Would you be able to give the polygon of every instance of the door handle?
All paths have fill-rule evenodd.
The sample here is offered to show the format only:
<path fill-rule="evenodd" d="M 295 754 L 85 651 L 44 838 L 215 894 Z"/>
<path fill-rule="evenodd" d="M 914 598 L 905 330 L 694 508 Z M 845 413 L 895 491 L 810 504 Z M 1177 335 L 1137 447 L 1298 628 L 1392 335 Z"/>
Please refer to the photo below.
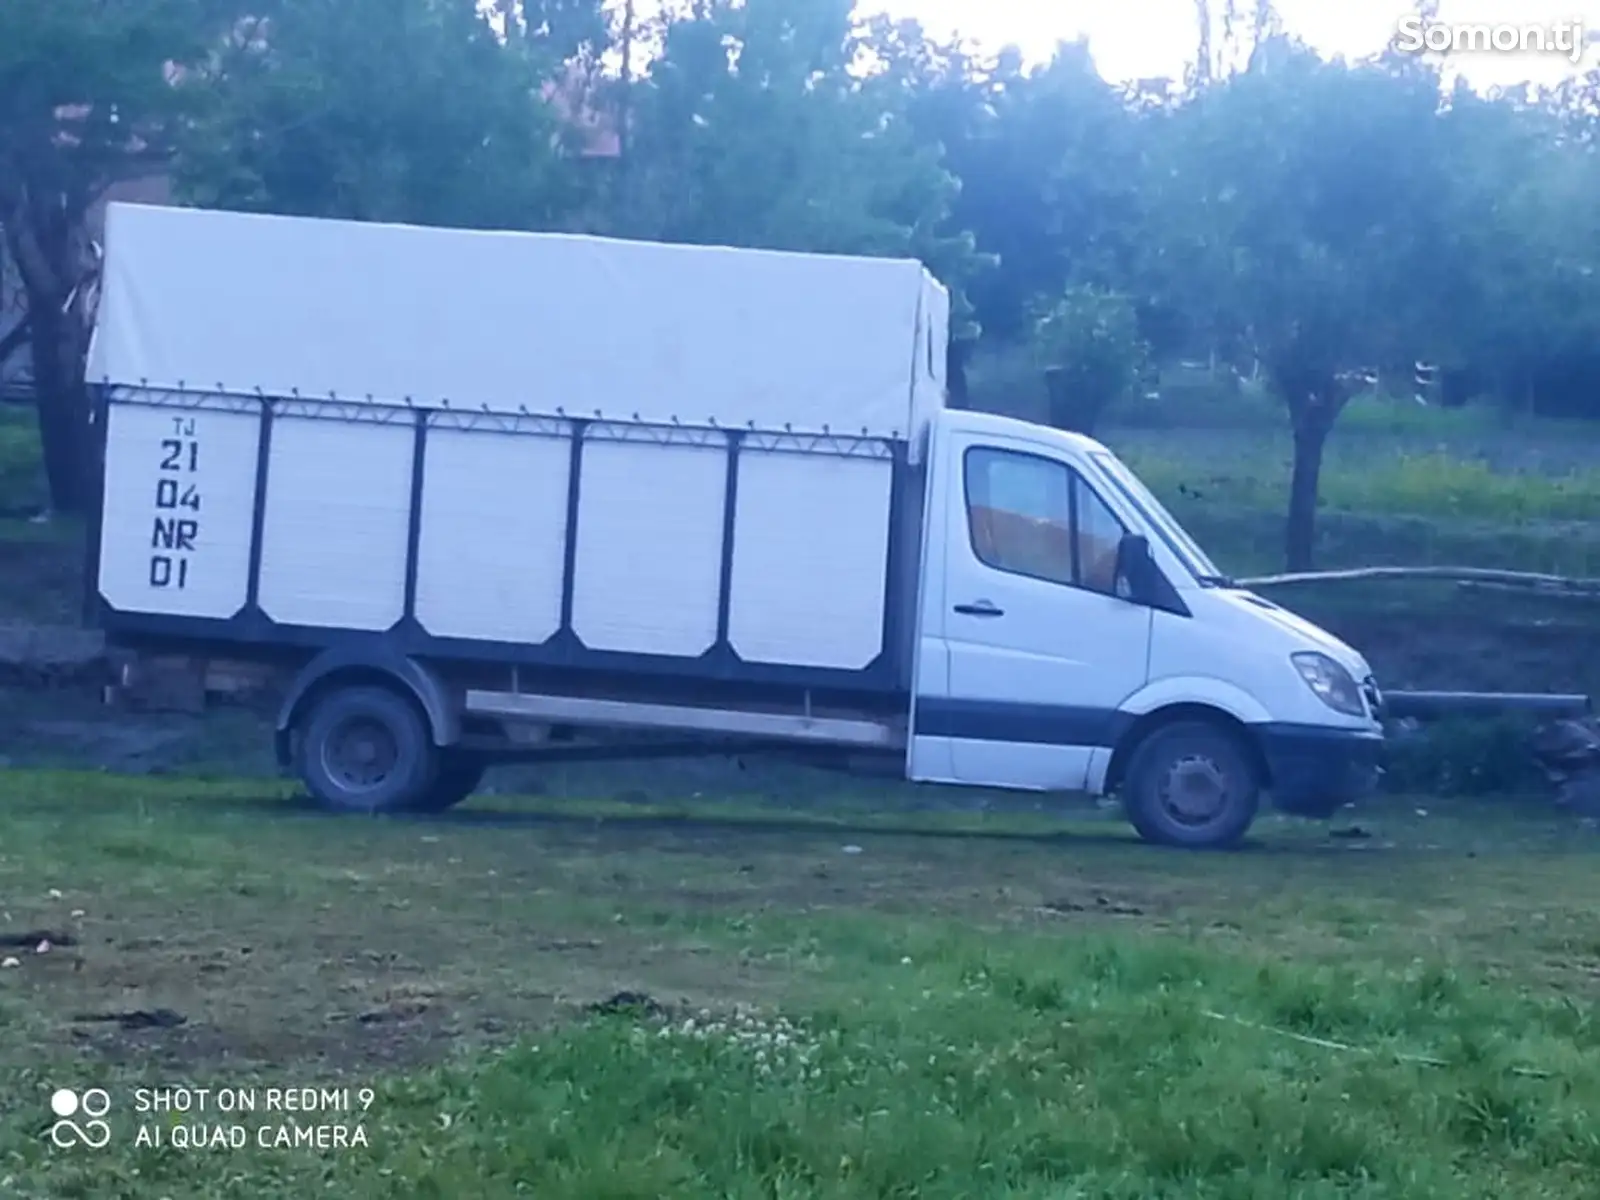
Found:
<path fill-rule="evenodd" d="M 959 614 L 965 615 L 987 617 L 998 617 L 1003 615 L 1003 610 L 986 600 L 981 600 L 974 603 L 955 605 L 953 611 Z"/>

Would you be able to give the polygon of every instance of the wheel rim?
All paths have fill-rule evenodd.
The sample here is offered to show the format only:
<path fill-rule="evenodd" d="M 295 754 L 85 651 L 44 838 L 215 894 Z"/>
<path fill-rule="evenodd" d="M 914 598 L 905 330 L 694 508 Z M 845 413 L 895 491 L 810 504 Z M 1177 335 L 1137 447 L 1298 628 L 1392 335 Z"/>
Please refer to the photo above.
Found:
<path fill-rule="evenodd" d="M 394 773 L 400 757 L 399 744 L 392 731 L 383 722 L 367 717 L 352 717 L 342 722 L 331 731 L 322 748 L 322 767 L 328 777 L 348 791 L 365 792 L 382 786 Z"/>
<path fill-rule="evenodd" d="M 1228 775 L 1214 759 L 1196 755 L 1176 760 L 1170 767 L 1161 781 L 1160 798 L 1163 810 L 1176 821 L 1187 826 L 1202 826 L 1217 820 L 1226 811 L 1230 794 Z"/>

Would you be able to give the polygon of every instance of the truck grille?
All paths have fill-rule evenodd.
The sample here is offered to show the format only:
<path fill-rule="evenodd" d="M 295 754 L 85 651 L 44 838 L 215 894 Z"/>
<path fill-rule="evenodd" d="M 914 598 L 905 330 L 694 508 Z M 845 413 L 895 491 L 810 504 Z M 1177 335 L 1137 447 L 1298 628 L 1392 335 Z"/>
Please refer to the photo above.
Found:
<path fill-rule="evenodd" d="M 1367 704 L 1369 711 L 1374 718 L 1382 719 L 1384 711 L 1382 696 L 1376 684 L 1374 677 L 1369 675 L 1362 683 L 1362 692 Z"/>

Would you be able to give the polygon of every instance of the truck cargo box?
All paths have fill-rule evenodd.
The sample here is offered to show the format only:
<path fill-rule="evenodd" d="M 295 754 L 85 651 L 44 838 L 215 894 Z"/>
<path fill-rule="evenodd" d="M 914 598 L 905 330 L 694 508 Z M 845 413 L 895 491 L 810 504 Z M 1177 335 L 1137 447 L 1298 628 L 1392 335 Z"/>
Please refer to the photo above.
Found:
<path fill-rule="evenodd" d="M 920 521 L 918 434 L 942 404 L 948 297 L 917 262 L 654 244 L 565 235 L 463 231 L 113 204 L 108 212 L 103 286 L 88 371 L 102 398 L 103 490 L 98 516 L 94 619 L 113 634 L 315 648 L 383 636 L 405 654 L 867 689 L 905 688 Z"/>

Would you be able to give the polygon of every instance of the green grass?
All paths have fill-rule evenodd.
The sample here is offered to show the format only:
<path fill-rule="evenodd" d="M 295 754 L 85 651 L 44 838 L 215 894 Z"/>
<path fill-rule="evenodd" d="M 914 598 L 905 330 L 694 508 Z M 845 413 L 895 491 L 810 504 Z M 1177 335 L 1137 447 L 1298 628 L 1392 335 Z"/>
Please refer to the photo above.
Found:
<path fill-rule="evenodd" d="M 1445 972 L 1424 967 L 1385 981 L 1359 972 L 1246 969 L 1190 947 L 1137 946 L 1097 936 L 1066 947 L 1022 936 L 1003 948 L 986 948 L 978 938 L 912 927 L 893 935 L 847 923 L 818 931 L 875 963 L 871 992 L 854 1003 L 839 998 L 794 1028 L 759 1019 L 705 1037 L 608 1020 L 477 1071 L 444 1076 L 435 1095 L 487 1120 L 440 1149 L 439 1164 L 467 1178 L 529 1181 L 544 1195 L 1124 1196 L 1277 1197 L 1292 1195 L 1504 1196 L 1530 1184 L 1577 1196 L 1600 1157 L 1584 1102 L 1594 1096 L 1595 1026 L 1569 1009 L 1508 1005 Z M 1274 1031 L 1352 1038 L 1362 1049 L 1332 1049 L 1287 1039 Z M 1415 1065 L 1405 1055 L 1455 1056 L 1443 1069 Z"/>
<path fill-rule="evenodd" d="M 1337 429 L 1345 435 L 1378 435 L 1413 440 L 1477 441 L 1484 444 L 1498 439 L 1579 437 L 1594 441 L 1592 423 L 1582 420 L 1537 417 L 1513 412 L 1485 401 L 1452 409 L 1418 403 L 1409 395 L 1377 395 L 1370 391 L 1353 397 L 1340 413 Z M 1168 429 L 1176 426 L 1244 432 L 1287 428 L 1287 415 L 1282 401 L 1261 384 L 1245 382 L 1234 390 L 1205 380 L 1203 376 L 1185 378 L 1168 374 L 1158 395 L 1131 397 L 1112 413 L 1116 424 L 1137 428 Z"/>
<path fill-rule="evenodd" d="M 1429 437 L 1341 429 L 1330 442 L 1321 473 L 1316 558 L 1322 568 L 1387 565 L 1457 565 L 1587 576 L 1600 576 L 1600 430 L 1570 430 L 1553 422 L 1541 432 L 1529 425 L 1518 443 L 1504 438 L 1474 441 L 1468 422 L 1445 417 Z M 1243 575 L 1270 573 L 1282 569 L 1291 464 L 1287 435 L 1269 430 L 1111 429 L 1104 437 L 1227 571 Z"/>
<path fill-rule="evenodd" d="M 1484 462 L 1464 460 L 1445 450 L 1372 452 L 1374 448 L 1362 445 L 1359 456 L 1331 449 L 1321 477 L 1321 504 L 1324 511 L 1491 520 L 1512 526 L 1531 521 L 1592 521 L 1600 517 L 1600 467 L 1557 474 L 1497 471 Z M 1181 495 L 1184 488 L 1217 504 L 1286 512 L 1290 474 L 1287 453 L 1275 453 L 1267 446 L 1241 439 L 1238 448 L 1224 463 L 1208 464 L 1132 443 L 1120 450 L 1130 465 L 1162 497 Z"/>
<path fill-rule="evenodd" d="M 1518 526 L 1489 521 L 1458 521 L 1435 517 L 1322 511 L 1317 518 L 1315 562 L 1323 569 L 1375 566 L 1466 566 L 1600 578 L 1600 522 L 1541 522 Z M 1180 494 L 1168 496 L 1171 512 L 1227 573 L 1244 576 L 1281 572 L 1285 559 L 1285 520 L 1283 512 L 1218 504 Z"/>
<path fill-rule="evenodd" d="M 42 472 L 37 423 L 31 410 L 19 405 L 0 405 L 0 509 L 19 507 L 37 503 L 42 500 Z"/>
<path fill-rule="evenodd" d="M 1600 424 L 1535 418 L 1482 404 L 1448 410 L 1367 394 L 1348 403 L 1329 442 L 1321 477 L 1317 559 L 1325 567 L 1373 565 L 1466 565 L 1600 577 Z M 1223 567 L 1236 574 L 1266 574 L 1282 568 L 1291 450 L 1286 412 L 1280 400 L 1253 383 L 1228 388 L 1200 373 L 1169 370 L 1158 395 L 1131 397 L 1112 410 L 1100 437 L 1129 462 Z M 1002 352 L 983 355 L 970 372 L 975 404 L 1031 420 L 1046 420 L 1042 381 L 1023 355 Z"/>
<path fill-rule="evenodd" d="M 785 826 L 734 801 L 584 810 L 570 802 L 485 801 L 447 822 L 361 821 L 302 816 L 278 784 L 8 772 L 0 776 L 8 823 L 0 854 L 0 928 L 69 931 L 78 941 L 0 972 L 0 1191 L 9 1197 L 67 1197 L 800 1197 L 1588 1197 L 1600 1162 L 1600 1026 L 1592 1014 L 1600 952 L 1600 879 L 1593 850 L 1566 820 L 1530 805 L 1482 804 L 1420 814 L 1402 801 L 1358 815 L 1369 838 L 1331 841 L 1317 826 L 1269 819 L 1255 848 L 1231 855 L 1165 853 L 1141 846 L 1107 820 L 984 819 L 977 832 L 953 837 L 970 817 L 876 815 L 828 807 Z M 372 1087 L 370 1109 L 329 1118 L 364 1130 L 364 1149 L 135 1149 L 135 1085 Z M 43 1141 L 50 1088 L 96 1084 L 112 1091 L 114 1143 L 102 1152 L 56 1150 Z M 117 1031 L 78 1020 L 85 1012 L 162 1006 L 189 1017 L 179 1030 Z M 646 993 L 665 1008 L 590 1014 L 585 1005 L 622 990 Z M 283 1120 L 260 1110 L 230 1119 L 251 1129 Z M 173 1121 L 145 1116 L 168 1144 Z"/>

